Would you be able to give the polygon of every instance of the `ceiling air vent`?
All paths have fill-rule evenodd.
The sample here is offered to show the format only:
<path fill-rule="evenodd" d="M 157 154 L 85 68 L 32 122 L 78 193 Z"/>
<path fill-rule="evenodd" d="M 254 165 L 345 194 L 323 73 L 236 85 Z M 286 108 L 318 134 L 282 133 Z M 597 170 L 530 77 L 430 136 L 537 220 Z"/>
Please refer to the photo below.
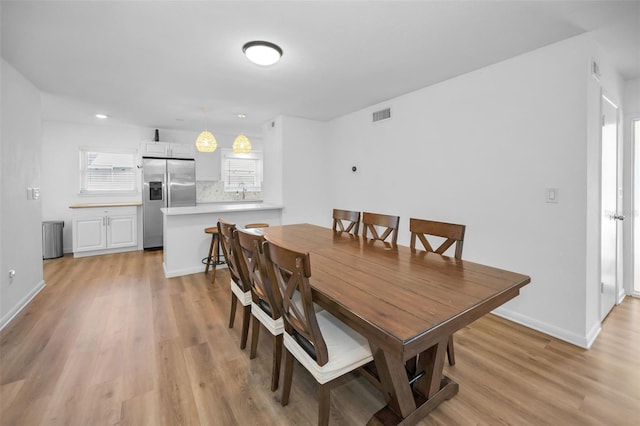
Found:
<path fill-rule="evenodd" d="M 373 113 L 372 115 L 374 123 L 379 121 L 386 120 L 391 118 L 391 108 L 387 108 L 382 110 L 374 112 Z"/>

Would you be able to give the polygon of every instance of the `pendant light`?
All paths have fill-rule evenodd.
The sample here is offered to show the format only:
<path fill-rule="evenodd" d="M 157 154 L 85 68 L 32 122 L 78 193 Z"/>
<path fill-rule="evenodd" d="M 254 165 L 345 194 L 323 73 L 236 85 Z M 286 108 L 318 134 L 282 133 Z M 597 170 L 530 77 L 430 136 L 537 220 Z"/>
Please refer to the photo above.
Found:
<path fill-rule="evenodd" d="M 206 129 L 199 134 L 197 138 L 195 143 L 196 147 L 199 152 L 214 152 L 217 148 L 217 142 L 213 134 Z M 206 114 L 211 110 L 208 108 L 203 108 L 203 112 Z"/>
<path fill-rule="evenodd" d="M 247 136 L 242 133 L 240 133 L 235 139 L 233 143 L 233 153 L 240 153 L 247 154 L 251 152 L 252 147 L 250 141 Z"/>
<path fill-rule="evenodd" d="M 205 130 L 199 134 L 196 140 L 196 147 L 199 152 L 214 152 L 217 148 L 217 142 L 213 134 L 207 130 Z"/>

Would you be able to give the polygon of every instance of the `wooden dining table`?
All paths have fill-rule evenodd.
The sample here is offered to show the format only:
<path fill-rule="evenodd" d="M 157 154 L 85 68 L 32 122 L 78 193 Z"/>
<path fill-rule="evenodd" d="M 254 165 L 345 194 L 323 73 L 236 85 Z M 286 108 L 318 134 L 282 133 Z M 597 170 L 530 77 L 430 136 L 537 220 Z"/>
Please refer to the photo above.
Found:
<path fill-rule="evenodd" d="M 458 393 L 458 384 L 443 375 L 449 336 L 518 295 L 521 288 L 531 281 L 528 276 L 455 258 L 368 239 L 310 224 L 296 224 L 265 228 L 261 231 L 271 240 L 310 254 L 312 276 L 310 280 L 314 301 L 367 338 L 371 347 L 375 364 L 387 405 L 374 414 L 367 424 L 415 424 L 444 401 Z M 417 356 L 417 363 L 414 374 L 408 374 L 406 364 Z"/>

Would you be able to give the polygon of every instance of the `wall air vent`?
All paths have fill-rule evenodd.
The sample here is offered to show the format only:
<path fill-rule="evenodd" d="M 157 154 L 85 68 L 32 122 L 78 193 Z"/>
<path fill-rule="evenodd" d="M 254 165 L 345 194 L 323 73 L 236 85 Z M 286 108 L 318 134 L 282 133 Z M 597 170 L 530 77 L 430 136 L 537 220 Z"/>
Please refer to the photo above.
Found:
<path fill-rule="evenodd" d="M 379 121 L 386 120 L 391 118 L 391 108 L 387 108 L 379 111 L 373 112 L 372 116 L 373 120 L 374 123 Z"/>

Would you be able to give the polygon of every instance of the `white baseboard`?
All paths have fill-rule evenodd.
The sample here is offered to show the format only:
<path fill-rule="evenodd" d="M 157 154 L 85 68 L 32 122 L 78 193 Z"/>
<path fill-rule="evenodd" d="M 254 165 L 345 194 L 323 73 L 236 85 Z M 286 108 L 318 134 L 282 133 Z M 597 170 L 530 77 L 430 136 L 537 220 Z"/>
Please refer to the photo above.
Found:
<path fill-rule="evenodd" d="M 0 331 L 13 320 L 31 301 L 46 285 L 43 279 L 20 301 L 6 314 L 0 319 Z"/>
<path fill-rule="evenodd" d="M 585 348 L 587 349 L 590 348 L 595 341 L 597 337 L 600 333 L 602 329 L 602 324 L 599 320 L 587 334 L 586 337 L 587 344 Z"/>
<path fill-rule="evenodd" d="M 204 273 L 204 265 L 200 266 L 196 266 L 180 269 L 168 270 L 165 263 L 163 261 L 163 266 L 164 274 L 166 278 L 170 278 L 198 273 Z M 226 269 L 228 265 L 224 264 L 219 266 L 218 264 L 217 269 Z"/>
<path fill-rule="evenodd" d="M 567 342 L 582 348 L 588 349 L 595 340 L 601 329 L 601 323 L 599 322 L 584 336 L 572 332 L 558 327 L 532 318 L 510 310 L 500 307 L 493 311 L 493 314 L 535 330 Z"/>
<path fill-rule="evenodd" d="M 137 245 L 132 247 L 128 247 L 108 249 L 91 251 L 77 252 L 73 252 L 74 258 L 76 258 L 92 256 L 108 254 L 120 253 L 134 251 L 138 250 Z"/>

